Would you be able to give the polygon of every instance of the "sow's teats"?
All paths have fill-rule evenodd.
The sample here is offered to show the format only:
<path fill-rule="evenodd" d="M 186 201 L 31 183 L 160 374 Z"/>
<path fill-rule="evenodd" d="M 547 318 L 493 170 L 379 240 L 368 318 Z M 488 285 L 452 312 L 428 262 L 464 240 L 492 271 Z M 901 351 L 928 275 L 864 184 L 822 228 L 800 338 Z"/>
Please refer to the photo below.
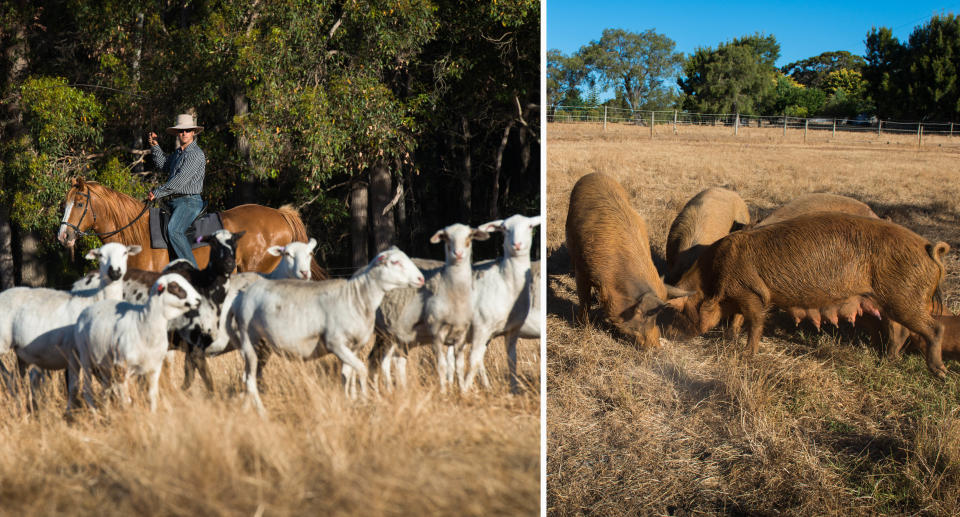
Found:
<path fill-rule="evenodd" d="M 739 230 L 750 224 L 749 210 L 743 199 L 734 191 L 723 188 L 714 187 L 702 191 L 689 200 L 671 224 L 666 245 L 666 258 L 670 268 L 665 280 L 669 283 L 675 282 L 692 266 L 699 254 L 711 244 L 733 231 Z"/>
<path fill-rule="evenodd" d="M 656 325 L 656 313 L 660 311 L 667 296 L 667 288 L 661 280 L 652 261 L 645 221 L 630 205 L 626 193 L 620 184 L 610 176 L 602 173 L 592 173 L 581 178 L 572 189 L 566 224 L 566 243 L 574 271 L 579 301 L 578 320 L 585 323 L 591 300 L 591 288 L 595 288 L 600 303 L 608 319 L 621 332 L 634 338 L 641 346 L 657 346 L 659 342 L 659 330 Z"/>
<path fill-rule="evenodd" d="M 933 299 L 939 298 L 939 285 L 944 273 L 941 257 L 950 247 L 944 242 L 933 244 L 908 229 L 884 220 L 841 214 L 817 213 L 754 229 L 733 233 L 711 246 L 682 278 L 676 287 L 697 292 L 683 300 L 673 300 L 670 305 L 679 310 L 664 311 L 662 322 L 673 331 L 695 336 L 715 326 L 722 317 L 740 313 L 750 327 L 748 346 L 752 353 L 757 352 L 766 312 L 772 307 L 836 307 L 838 311 L 876 311 L 919 335 L 928 343 L 926 361 L 929 369 L 940 377 L 946 373 L 941 357 L 942 325 L 936 321 L 927 308 Z"/>

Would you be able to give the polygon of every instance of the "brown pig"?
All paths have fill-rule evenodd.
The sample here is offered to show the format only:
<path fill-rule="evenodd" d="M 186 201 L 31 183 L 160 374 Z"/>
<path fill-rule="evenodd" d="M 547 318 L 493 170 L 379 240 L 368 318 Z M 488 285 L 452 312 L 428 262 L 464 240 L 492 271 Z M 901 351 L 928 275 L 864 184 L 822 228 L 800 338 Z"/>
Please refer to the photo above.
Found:
<path fill-rule="evenodd" d="M 591 300 L 591 288 L 596 289 L 598 299 L 608 319 L 621 332 L 634 338 L 640 345 L 648 347 L 659 345 L 659 330 L 656 325 L 656 315 L 663 307 L 668 295 L 668 288 L 661 280 L 651 258 L 648 236 L 643 218 L 633 209 L 623 188 L 615 179 L 605 173 L 593 173 L 581 177 L 572 189 L 566 223 L 566 245 L 570 255 L 575 277 L 579 304 L 577 319 L 586 323 Z"/>
<path fill-rule="evenodd" d="M 749 326 L 748 351 L 757 353 L 766 314 L 771 307 L 846 307 L 853 300 L 868 299 L 870 307 L 921 336 L 927 342 L 926 361 L 930 371 L 941 378 L 947 373 L 941 358 L 942 325 L 927 310 L 930 301 L 940 297 L 939 285 L 944 273 L 941 257 L 950 247 L 944 242 L 932 243 L 904 227 L 884 220 L 833 213 L 816 213 L 761 227 L 733 233 L 709 247 L 676 285 L 680 289 L 695 291 L 693 295 L 668 302 L 672 309 L 661 312 L 660 321 L 670 334 L 699 335 L 716 325 L 725 316 L 741 313 Z M 888 346 L 887 355 L 894 358 L 898 350 Z"/>
<path fill-rule="evenodd" d="M 941 348 L 943 358 L 947 359 L 960 360 L 960 316 L 951 314 L 951 315 L 934 316 L 935 319 L 943 325 L 944 330 Z M 910 332 L 908 344 L 914 349 L 918 351 L 922 354 L 926 354 L 927 350 L 926 342 L 916 333 Z"/>
<path fill-rule="evenodd" d="M 842 213 L 873 218 L 879 218 L 869 206 L 862 202 L 846 196 L 828 193 L 810 193 L 798 197 L 773 212 L 759 222 L 755 227 L 760 227 L 787 220 L 800 216 L 820 212 L 829 212 Z"/>
<path fill-rule="evenodd" d="M 664 281 L 671 283 L 679 280 L 683 273 L 691 267 L 701 252 L 709 245 L 731 232 L 742 228 L 750 223 L 749 211 L 743 199 L 735 192 L 724 188 L 714 187 L 702 191 L 689 200 L 671 224 L 666 245 L 666 258 L 670 268 Z"/>

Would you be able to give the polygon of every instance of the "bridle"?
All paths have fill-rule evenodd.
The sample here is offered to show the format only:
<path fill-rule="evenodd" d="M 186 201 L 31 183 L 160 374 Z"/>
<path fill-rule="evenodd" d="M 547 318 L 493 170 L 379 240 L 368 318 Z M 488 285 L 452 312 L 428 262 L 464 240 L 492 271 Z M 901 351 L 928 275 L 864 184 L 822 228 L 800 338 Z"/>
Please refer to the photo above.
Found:
<path fill-rule="evenodd" d="M 78 226 L 66 221 L 61 221 L 60 226 L 66 225 L 68 227 L 74 229 L 77 234 L 82 237 L 93 236 L 100 238 L 109 237 L 123 231 L 131 226 L 144 215 L 149 208 L 149 204 L 144 204 L 144 207 L 139 214 L 128 223 L 122 227 L 114 231 L 101 233 L 95 232 L 88 232 L 81 230 Z M 92 191 L 88 185 L 86 191 L 78 190 L 78 195 L 82 195 L 86 197 L 86 202 L 77 224 L 81 224 L 89 208 L 95 226 L 97 217 L 92 205 Z"/>

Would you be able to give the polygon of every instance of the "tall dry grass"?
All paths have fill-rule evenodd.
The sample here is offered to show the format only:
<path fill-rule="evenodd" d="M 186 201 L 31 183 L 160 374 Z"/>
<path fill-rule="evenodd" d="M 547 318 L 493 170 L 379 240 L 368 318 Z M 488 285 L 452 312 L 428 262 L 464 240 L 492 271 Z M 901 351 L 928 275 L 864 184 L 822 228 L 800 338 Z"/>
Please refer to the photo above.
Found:
<path fill-rule="evenodd" d="M 564 242 L 564 225 L 571 187 L 582 175 L 599 170 L 616 176 L 647 223 L 655 263 L 663 274 L 665 241 L 671 221 L 690 197 L 710 186 L 724 186 L 740 192 L 755 219 L 805 192 L 834 192 L 866 201 L 876 212 L 930 239 L 949 242 L 943 291 L 947 307 L 960 310 L 960 181 L 960 150 L 951 144 L 918 146 L 909 136 L 889 140 L 803 143 L 780 135 L 779 130 L 752 130 L 738 138 L 718 133 L 718 128 L 681 128 L 680 135 L 660 132 L 651 140 L 648 129 L 552 124 L 547 127 L 547 393 L 547 507 L 550 514 L 658 515 L 865 515 L 888 514 L 957 515 L 960 508 L 960 367 L 948 360 L 951 375 L 944 383 L 927 374 L 923 359 L 913 354 L 892 365 L 851 329 L 794 327 L 791 319 L 774 315 L 769 319 L 757 357 L 743 356 L 744 342 L 730 344 L 719 330 L 686 342 L 663 340 L 660 349 L 642 350 L 616 336 L 595 305 L 591 311 L 592 326 L 575 326 L 572 315 L 578 303 Z"/>
<path fill-rule="evenodd" d="M 175 363 L 173 381 L 164 383 L 157 414 L 148 413 L 142 393 L 135 393 L 133 408 L 108 407 L 99 415 L 81 414 L 72 422 L 65 422 L 63 386 L 59 376 L 43 387 L 37 412 L 27 413 L 23 400 L 0 393 L 0 513 L 11 515 L 88 514 L 99 515 L 533 515 L 539 510 L 539 347 L 536 341 L 521 340 L 517 360 L 527 389 L 518 397 L 508 394 L 506 359 L 502 339 L 493 341 L 486 359 L 495 385 L 491 391 L 464 395 L 438 393 L 431 352 L 422 349 L 411 356 L 411 386 L 406 393 L 383 394 L 358 403 L 344 397 L 333 357 L 307 363 L 272 357 L 263 377 L 268 390 L 262 395 L 269 416 L 261 420 L 253 410 L 242 411 L 239 377 L 243 362 L 234 354 L 214 359 L 211 364 L 219 391 L 208 397 L 199 381 L 187 392 L 180 392 L 182 358 Z"/>

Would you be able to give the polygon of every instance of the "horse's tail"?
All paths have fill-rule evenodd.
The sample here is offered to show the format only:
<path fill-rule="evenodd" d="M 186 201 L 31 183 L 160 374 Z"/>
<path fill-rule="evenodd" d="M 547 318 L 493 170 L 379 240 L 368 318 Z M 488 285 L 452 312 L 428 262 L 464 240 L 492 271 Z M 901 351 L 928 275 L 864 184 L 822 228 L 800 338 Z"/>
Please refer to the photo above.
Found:
<path fill-rule="evenodd" d="M 293 233 L 293 241 L 297 241 L 305 243 L 309 241 L 304 224 L 297 209 L 292 204 L 286 204 L 278 208 L 280 214 L 290 227 Z M 314 256 L 311 260 L 311 278 L 314 280 L 324 280 L 329 278 L 327 272 L 320 266 Z"/>

